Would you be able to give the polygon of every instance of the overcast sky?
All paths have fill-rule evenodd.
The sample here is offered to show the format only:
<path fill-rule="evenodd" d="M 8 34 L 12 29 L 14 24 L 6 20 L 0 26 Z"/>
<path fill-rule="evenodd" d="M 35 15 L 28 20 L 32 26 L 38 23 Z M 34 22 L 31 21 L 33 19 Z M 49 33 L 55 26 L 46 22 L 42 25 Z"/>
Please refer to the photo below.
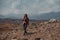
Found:
<path fill-rule="evenodd" d="M 34 15 L 39 14 L 52 12 L 56 12 L 60 11 L 60 0 L 0 0 L 0 15 L 7 15 L 12 13 L 15 14 L 23 14 L 28 13 L 30 15 Z"/>

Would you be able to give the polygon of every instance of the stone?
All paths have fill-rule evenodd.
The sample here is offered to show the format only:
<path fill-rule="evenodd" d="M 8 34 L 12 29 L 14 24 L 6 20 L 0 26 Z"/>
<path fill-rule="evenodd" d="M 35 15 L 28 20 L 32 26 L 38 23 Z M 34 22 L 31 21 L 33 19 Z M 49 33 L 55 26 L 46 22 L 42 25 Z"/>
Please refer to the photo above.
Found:
<path fill-rule="evenodd" d="M 40 40 L 40 38 L 35 38 L 35 40 Z"/>

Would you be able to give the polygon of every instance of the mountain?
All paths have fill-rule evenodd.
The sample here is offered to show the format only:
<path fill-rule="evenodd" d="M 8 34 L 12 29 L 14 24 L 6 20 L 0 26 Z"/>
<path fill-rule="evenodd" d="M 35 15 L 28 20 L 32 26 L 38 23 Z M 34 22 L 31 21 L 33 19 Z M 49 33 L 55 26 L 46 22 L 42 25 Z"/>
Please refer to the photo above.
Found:
<path fill-rule="evenodd" d="M 0 18 L 4 18 L 4 16 L 2 15 L 0 15 Z"/>
<path fill-rule="evenodd" d="M 60 19 L 60 12 L 49 12 L 51 13 L 46 13 L 38 15 L 38 14 L 31 16 L 28 17 L 31 19 L 38 20 L 42 19 L 43 20 L 52 19 L 50 18 Z M 15 14 L 11 13 L 11 14 L 3 16 L 4 15 L 0 15 L 0 18 L 7 18 L 18 19 L 22 19 L 23 15 L 24 14 Z"/>
<path fill-rule="evenodd" d="M 60 19 L 60 12 L 49 12 L 51 13 L 46 13 L 39 15 L 33 16 L 37 19 L 52 19 L 50 18 Z"/>
<path fill-rule="evenodd" d="M 17 14 L 11 13 L 7 15 L 6 14 L 5 18 L 9 18 L 16 19 L 21 19 L 22 17 L 22 15 L 21 14 Z"/>

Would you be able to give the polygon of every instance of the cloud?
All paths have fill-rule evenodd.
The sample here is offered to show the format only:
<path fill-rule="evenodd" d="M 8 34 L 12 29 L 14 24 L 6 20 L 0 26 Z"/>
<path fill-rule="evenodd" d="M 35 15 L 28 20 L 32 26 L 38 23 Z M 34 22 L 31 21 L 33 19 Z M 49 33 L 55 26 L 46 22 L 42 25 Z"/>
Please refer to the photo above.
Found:
<path fill-rule="evenodd" d="M 1 12 L 0 13 L 4 15 L 6 15 L 12 13 L 16 10 L 16 6 L 18 5 L 18 1 L 15 0 L 15 1 L 10 0 L 12 1 L 8 0 L 4 2 L 3 0 L 3 3 L 1 4 L 2 8 L 1 6 L 2 9 L 0 10 Z"/>
<path fill-rule="evenodd" d="M 11 13 L 16 14 L 22 14 L 27 13 L 32 16 L 38 14 L 47 13 L 52 12 L 56 12 L 60 11 L 60 0 L 0 0 L 0 14 L 5 15 L 7 15 Z"/>

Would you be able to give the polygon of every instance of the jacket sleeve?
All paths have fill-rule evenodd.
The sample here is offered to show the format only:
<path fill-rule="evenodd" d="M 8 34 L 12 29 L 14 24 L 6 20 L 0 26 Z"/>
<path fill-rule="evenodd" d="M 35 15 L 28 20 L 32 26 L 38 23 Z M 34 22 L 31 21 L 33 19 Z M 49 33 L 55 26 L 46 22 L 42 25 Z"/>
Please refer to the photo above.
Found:
<path fill-rule="evenodd" d="M 28 26 L 29 24 L 29 17 L 28 19 Z"/>

